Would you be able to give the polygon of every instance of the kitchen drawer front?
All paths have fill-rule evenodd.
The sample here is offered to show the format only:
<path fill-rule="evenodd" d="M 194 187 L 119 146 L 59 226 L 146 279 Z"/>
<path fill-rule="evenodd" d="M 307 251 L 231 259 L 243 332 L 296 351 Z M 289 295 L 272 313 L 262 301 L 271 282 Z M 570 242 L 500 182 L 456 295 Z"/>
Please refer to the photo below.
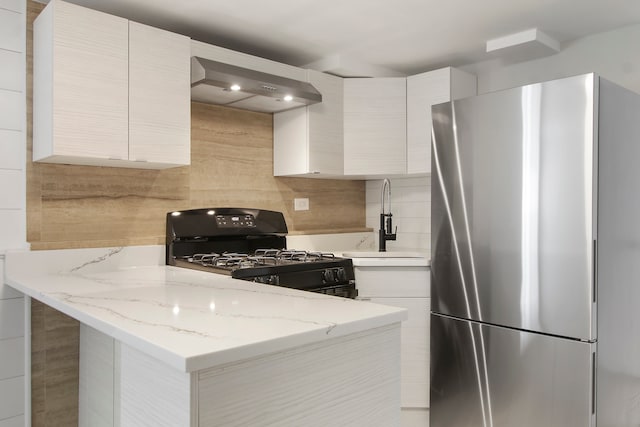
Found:
<path fill-rule="evenodd" d="M 426 298 L 430 297 L 430 273 L 428 267 L 354 267 L 356 285 L 360 297 L 368 298 L 375 297 L 419 297 Z"/>

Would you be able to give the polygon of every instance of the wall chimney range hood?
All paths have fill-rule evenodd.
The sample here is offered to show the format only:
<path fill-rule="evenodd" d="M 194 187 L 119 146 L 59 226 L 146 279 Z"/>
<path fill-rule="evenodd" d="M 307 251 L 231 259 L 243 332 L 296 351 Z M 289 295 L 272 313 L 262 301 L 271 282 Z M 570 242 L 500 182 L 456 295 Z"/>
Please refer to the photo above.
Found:
<path fill-rule="evenodd" d="M 244 68 L 199 57 L 191 57 L 191 101 L 223 105 L 236 108 L 260 112 L 274 113 L 321 102 L 323 97 L 312 85 L 308 83 Z"/>

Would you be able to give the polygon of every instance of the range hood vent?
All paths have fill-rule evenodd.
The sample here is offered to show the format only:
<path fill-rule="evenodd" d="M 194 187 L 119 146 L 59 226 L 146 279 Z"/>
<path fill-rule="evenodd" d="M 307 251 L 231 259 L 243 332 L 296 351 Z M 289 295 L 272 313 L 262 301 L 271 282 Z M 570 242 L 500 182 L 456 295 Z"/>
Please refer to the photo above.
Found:
<path fill-rule="evenodd" d="M 191 97 L 193 101 L 222 105 L 259 112 L 273 113 L 322 102 L 322 95 L 309 83 L 269 74 L 198 57 L 191 57 Z"/>

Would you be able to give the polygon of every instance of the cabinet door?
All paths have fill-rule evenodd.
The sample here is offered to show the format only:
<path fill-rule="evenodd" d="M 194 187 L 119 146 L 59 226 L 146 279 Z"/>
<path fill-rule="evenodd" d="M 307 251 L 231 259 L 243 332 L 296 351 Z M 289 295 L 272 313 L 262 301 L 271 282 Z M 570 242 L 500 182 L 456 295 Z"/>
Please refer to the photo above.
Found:
<path fill-rule="evenodd" d="M 451 67 L 441 69 L 407 77 L 407 174 L 422 174 L 431 172 L 431 131 L 432 127 L 431 106 L 437 104 L 469 96 L 476 95 L 476 76 Z"/>
<path fill-rule="evenodd" d="M 429 408 L 429 362 L 430 298 L 371 298 L 371 302 L 408 309 L 408 320 L 402 323 L 401 330 L 401 407 L 406 408 Z"/>
<path fill-rule="evenodd" d="M 127 159 L 128 138 L 128 23 L 125 19 L 56 0 L 38 19 L 40 26 L 35 41 L 43 49 L 35 53 L 36 59 L 35 67 L 45 67 L 44 73 L 34 76 L 34 85 L 43 90 L 33 93 L 48 98 L 46 111 L 34 118 L 34 128 L 44 122 L 51 120 L 45 128 L 52 129 L 51 133 L 37 134 L 45 138 L 51 154 L 60 156 Z M 37 98 L 40 103 L 44 98 Z"/>
<path fill-rule="evenodd" d="M 308 112 L 308 107 L 302 107 L 273 114 L 273 152 L 274 176 L 287 176 L 304 175 L 310 173 L 309 164 Z"/>
<path fill-rule="evenodd" d="M 135 161 L 181 165 L 190 165 L 190 38 L 130 21 L 129 37 L 129 159 Z"/>
<path fill-rule="evenodd" d="M 344 171 L 343 167 L 344 152 L 343 135 L 344 131 L 343 122 L 343 79 L 338 77 L 309 69 L 308 76 L 308 81 L 319 90 L 323 98 L 322 102 L 308 107 L 309 164 L 309 172 L 333 175 L 342 175 Z"/>
<path fill-rule="evenodd" d="M 450 100 L 450 69 L 446 68 L 434 71 L 407 77 L 407 173 L 430 173 L 431 169 L 431 131 L 432 127 L 431 112 L 431 105 L 445 102 Z"/>
<path fill-rule="evenodd" d="M 344 163 L 345 175 L 379 175 L 402 174 L 406 173 L 406 78 L 351 78 L 344 81 L 344 148 L 345 158 Z"/>
<path fill-rule="evenodd" d="M 323 99 L 321 103 L 274 114 L 274 176 L 301 175 L 325 175 L 338 176 L 343 174 L 343 79 L 338 77 L 313 70 L 307 70 L 307 79 L 322 95 Z"/>

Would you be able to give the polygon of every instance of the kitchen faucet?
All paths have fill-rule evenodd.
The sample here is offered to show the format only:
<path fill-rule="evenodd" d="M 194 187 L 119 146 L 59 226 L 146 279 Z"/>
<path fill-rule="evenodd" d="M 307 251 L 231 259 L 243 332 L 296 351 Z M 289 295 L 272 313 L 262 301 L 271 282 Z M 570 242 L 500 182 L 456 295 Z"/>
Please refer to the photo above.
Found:
<path fill-rule="evenodd" d="M 396 234 L 397 228 L 392 234 L 392 218 L 390 198 L 390 180 L 385 178 L 382 185 L 381 198 L 380 230 L 379 231 L 379 251 L 381 252 L 386 251 L 386 240 L 396 240 Z M 388 203 L 388 212 L 385 213 L 385 195 Z"/>

